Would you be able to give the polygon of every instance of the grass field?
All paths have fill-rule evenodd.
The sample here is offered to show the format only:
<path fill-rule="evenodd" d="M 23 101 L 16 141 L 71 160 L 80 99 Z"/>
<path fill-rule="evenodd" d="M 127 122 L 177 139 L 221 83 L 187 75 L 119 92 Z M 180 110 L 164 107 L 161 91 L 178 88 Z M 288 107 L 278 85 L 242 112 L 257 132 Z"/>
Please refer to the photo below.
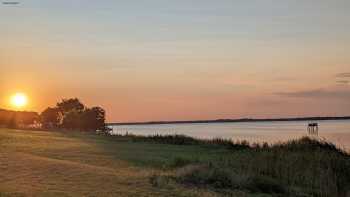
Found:
<path fill-rule="evenodd" d="M 200 147 L 191 147 L 168 145 L 140 143 L 133 143 L 123 139 L 109 139 L 108 137 L 79 133 L 11 130 L 7 129 L 0 129 L 0 196 L 216 196 L 209 191 L 202 189 L 185 188 L 180 185 L 175 185 L 163 188 L 153 187 L 149 178 L 155 174 L 164 172 L 162 165 L 166 165 L 169 161 L 185 152 L 189 154 L 203 154 L 207 157 L 214 156 L 218 150 L 208 151 Z"/>
<path fill-rule="evenodd" d="M 31 131 L 0 129 L 0 196 L 202 196 L 333 196 L 336 191 L 340 195 L 345 195 L 350 181 L 349 155 L 340 151 L 328 144 L 318 144 L 312 141 L 298 142 L 271 147 L 247 148 L 245 144 L 234 146 L 226 141 L 204 142 L 198 142 L 190 139 L 174 138 L 141 138 L 130 136 L 118 136 L 114 137 L 75 132 L 61 132 Z"/>

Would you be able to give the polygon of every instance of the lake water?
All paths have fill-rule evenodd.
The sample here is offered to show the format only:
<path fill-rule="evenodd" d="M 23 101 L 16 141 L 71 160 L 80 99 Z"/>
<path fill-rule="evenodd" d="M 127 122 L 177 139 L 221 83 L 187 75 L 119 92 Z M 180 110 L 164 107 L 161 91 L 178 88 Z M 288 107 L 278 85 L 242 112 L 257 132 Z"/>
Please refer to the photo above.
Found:
<path fill-rule="evenodd" d="M 260 143 L 263 142 L 274 143 L 302 137 L 307 135 L 307 125 L 310 121 L 289 121 L 279 122 L 254 122 L 220 123 L 202 123 L 180 124 L 163 124 L 141 125 L 124 125 L 112 126 L 114 134 L 122 134 L 129 133 L 137 135 L 172 134 L 182 134 L 198 138 L 225 138 L 235 140 L 246 140 L 250 142 L 256 142 Z M 350 120 L 329 120 L 325 121 L 317 121 L 319 124 L 319 137 L 324 138 L 334 143 L 338 146 L 349 151 L 350 149 Z"/>

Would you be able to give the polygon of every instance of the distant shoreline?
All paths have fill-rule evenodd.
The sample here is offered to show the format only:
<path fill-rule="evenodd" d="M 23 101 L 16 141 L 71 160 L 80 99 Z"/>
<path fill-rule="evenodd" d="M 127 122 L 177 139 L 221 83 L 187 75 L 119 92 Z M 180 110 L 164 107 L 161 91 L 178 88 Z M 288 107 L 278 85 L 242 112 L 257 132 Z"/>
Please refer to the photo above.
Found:
<path fill-rule="evenodd" d="M 282 121 L 311 121 L 332 120 L 350 120 L 350 116 L 342 116 L 338 117 L 309 117 L 289 118 L 273 118 L 267 119 L 269 118 L 259 119 L 250 118 L 232 119 L 226 119 L 206 120 L 201 120 L 181 121 L 159 121 L 139 122 L 132 122 L 112 123 L 107 123 L 108 126 L 125 125 L 142 125 L 163 124 L 181 124 L 202 123 L 222 123 L 249 122 L 261 122 Z"/>

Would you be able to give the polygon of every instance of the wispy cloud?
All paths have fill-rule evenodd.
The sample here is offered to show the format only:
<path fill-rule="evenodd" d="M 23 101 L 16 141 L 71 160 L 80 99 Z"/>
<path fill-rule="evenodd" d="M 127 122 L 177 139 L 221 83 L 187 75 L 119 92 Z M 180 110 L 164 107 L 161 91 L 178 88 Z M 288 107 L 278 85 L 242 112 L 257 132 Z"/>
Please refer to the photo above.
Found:
<path fill-rule="evenodd" d="M 328 89 L 330 90 L 324 89 L 315 89 L 311 90 L 300 91 L 290 92 L 280 92 L 274 93 L 277 95 L 286 97 L 301 98 L 323 99 L 350 99 L 350 89 L 332 89 L 334 90 Z"/>
<path fill-rule="evenodd" d="M 336 76 L 335 76 L 337 80 L 336 83 L 342 85 L 346 85 L 350 84 L 350 72 L 345 72 L 341 73 L 336 74 Z"/>
<path fill-rule="evenodd" d="M 298 78 L 288 77 L 279 77 L 272 79 L 273 81 L 284 82 L 296 81 L 297 79 Z"/>
<path fill-rule="evenodd" d="M 339 84 L 344 84 L 345 85 L 349 84 L 349 81 L 347 80 L 337 80 L 336 82 Z"/>
<path fill-rule="evenodd" d="M 336 78 L 350 78 L 350 72 L 346 72 L 342 73 L 338 73 L 336 76 Z"/>

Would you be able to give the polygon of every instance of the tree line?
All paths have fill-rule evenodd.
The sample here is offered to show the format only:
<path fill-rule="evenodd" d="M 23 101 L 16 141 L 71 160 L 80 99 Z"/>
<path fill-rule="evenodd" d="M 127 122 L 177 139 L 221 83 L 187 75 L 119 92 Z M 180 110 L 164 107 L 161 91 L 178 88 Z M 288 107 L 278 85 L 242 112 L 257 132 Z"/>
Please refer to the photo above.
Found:
<path fill-rule="evenodd" d="M 16 111 L 15 111 L 0 109 L 0 126 L 11 128 L 26 127 L 24 126 L 32 125 L 39 122 L 40 118 L 39 114 L 36 112 Z"/>
<path fill-rule="evenodd" d="M 36 112 L 21 112 L 5 110 L 0 110 L 0 125 L 11 128 L 28 127 L 39 127 L 45 129 L 65 129 L 70 130 L 93 131 L 106 131 L 107 129 L 105 122 L 105 116 L 106 114 L 104 109 L 100 107 L 93 107 L 89 108 L 84 105 L 79 99 L 75 98 L 69 99 L 64 99 L 56 104 L 56 106 L 46 108 L 40 115 Z"/>

